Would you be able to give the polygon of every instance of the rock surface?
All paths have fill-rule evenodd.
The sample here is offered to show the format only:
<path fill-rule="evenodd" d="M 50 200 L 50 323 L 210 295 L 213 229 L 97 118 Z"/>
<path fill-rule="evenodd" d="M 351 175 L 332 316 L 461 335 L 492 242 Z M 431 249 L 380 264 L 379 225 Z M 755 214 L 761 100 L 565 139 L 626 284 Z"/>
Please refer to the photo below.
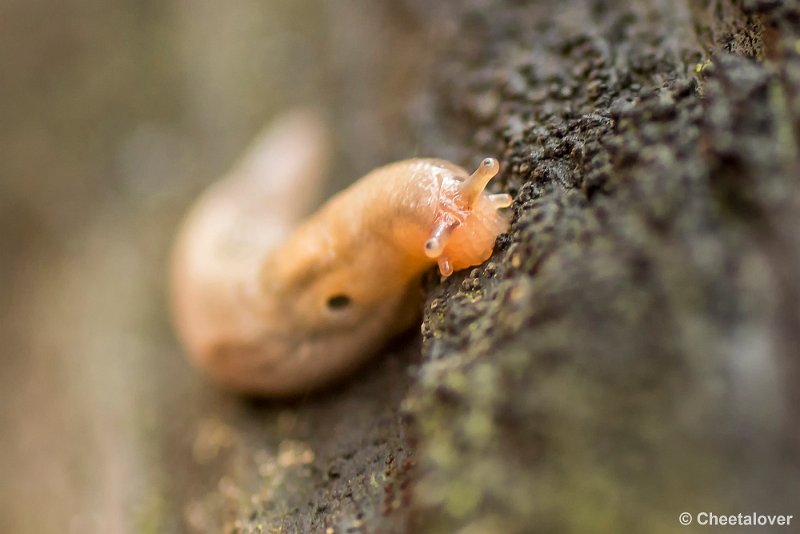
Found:
<path fill-rule="evenodd" d="M 432 280 L 423 325 L 423 363 L 405 403 L 418 431 L 418 474 L 413 500 L 424 532 L 674 532 L 680 512 L 758 510 L 788 513 L 799 494 L 797 393 L 800 249 L 798 150 L 798 11 L 779 2 L 697 2 L 598 2 L 511 3 L 461 13 L 458 41 L 438 82 L 438 113 L 450 131 L 462 132 L 471 153 L 500 153 L 505 170 L 499 188 L 515 193 L 513 227 L 490 263 L 439 284 Z"/>

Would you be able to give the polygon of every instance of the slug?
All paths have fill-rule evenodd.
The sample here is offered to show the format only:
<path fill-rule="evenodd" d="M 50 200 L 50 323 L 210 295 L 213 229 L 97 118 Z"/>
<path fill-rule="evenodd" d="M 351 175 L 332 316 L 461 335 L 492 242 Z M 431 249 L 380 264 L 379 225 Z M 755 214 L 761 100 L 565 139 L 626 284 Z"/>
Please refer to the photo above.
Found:
<path fill-rule="evenodd" d="M 331 199 L 303 222 L 297 222 L 315 200 L 313 192 L 320 189 L 327 153 L 326 134 L 320 120 L 308 113 L 295 113 L 277 120 L 255 143 L 228 177 L 211 186 L 192 209 L 177 238 L 172 261 L 172 296 L 174 324 L 192 360 L 219 384 L 244 393 L 268 396 L 288 396 L 307 392 L 328 384 L 354 369 L 391 337 L 408 328 L 419 315 L 420 276 L 434 264 L 445 278 L 455 271 L 482 263 L 491 255 L 497 235 L 508 229 L 508 219 L 498 210 L 511 204 L 510 194 L 486 194 L 485 185 L 500 171 L 497 160 L 486 157 L 472 175 L 457 165 L 438 159 L 411 159 L 386 165 L 373 171 Z"/>

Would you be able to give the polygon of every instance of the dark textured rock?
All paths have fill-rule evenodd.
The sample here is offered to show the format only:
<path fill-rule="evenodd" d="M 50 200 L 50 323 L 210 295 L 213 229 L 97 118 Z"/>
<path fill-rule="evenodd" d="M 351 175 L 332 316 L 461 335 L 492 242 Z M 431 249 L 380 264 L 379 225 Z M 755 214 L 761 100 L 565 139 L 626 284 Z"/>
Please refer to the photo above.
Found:
<path fill-rule="evenodd" d="M 452 532 L 469 526 L 469 532 L 673 532 L 681 511 L 758 509 L 788 512 L 798 492 L 797 408 L 798 323 L 798 180 L 796 32 L 771 33 L 772 47 L 784 51 L 776 61 L 758 62 L 765 39 L 764 21 L 785 29 L 796 12 L 778 2 L 710 3 L 700 17 L 671 2 L 560 2 L 494 6 L 503 12 L 462 13 L 472 39 L 457 42 L 440 79 L 439 120 L 463 143 L 464 158 L 501 153 L 504 171 L 498 188 L 515 192 L 512 228 L 492 260 L 492 273 L 458 274 L 441 285 L 433 283 L 423 326 L 425 360 L 405 407 L 414 415 L 419 438 L 419 481 L 414 496 L 423 532 Z M 463 135 L 476 125 L 475 104 L 501 91 L 494 118 L 480 126 L 491 134 Z M 707 51 L 699 45 L 708 34 L 716 37 Z"/>

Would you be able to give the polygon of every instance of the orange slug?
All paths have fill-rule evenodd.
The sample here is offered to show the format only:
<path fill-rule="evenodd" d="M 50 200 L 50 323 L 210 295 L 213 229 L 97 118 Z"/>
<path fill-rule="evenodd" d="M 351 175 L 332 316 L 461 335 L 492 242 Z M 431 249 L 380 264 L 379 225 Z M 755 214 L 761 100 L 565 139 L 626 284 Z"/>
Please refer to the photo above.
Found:
<path fill-rule="evenodd" d="M 305 221 L 296 224 L 312 202 L 321 182 L 327 153 L 326 134 L 319 120 L 309 113 L 294 113 L 275 122 L 256 142 L 229 176 L 211 187 L 192 209 L 177 239 L 172 262 L 172 296 L 175 326 L 193 361 L 223 386 L 246 393 L 271 396 L 295 395 L 323 386 L 353 370 L 392 336 L 408 328 L 419 314 L 420 278 L 435 263 L 442 275 L 482 263 L 491 255 L 497 235 L 509 228 L 507 218 L 497 210 L 511 205 L 510 194 L 487 194 L 484 187 L 499 171 L 498 161 L 487 157 L 472 175 L 453 163 L 436 159 L 411 159 L 393 163 L 373 171 L 331 199 Z"/>

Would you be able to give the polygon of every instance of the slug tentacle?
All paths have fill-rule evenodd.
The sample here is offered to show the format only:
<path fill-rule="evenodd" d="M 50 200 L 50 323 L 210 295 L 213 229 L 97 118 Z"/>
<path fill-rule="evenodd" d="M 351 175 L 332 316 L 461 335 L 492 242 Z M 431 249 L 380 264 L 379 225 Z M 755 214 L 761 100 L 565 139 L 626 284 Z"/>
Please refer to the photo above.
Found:
<path fill-rule="evenodd" d="M 471 176 L 464 181 L 460 189 L 462 197 L 466 204 L 466 208 L 470 209 L 474 206 L 475 201 L 483 192 L 491 179 L 499 173 L 499 162 L 494 158 L 485 158 Z"/>
<path fill-rule="evenodd" d="M 489 199 L 492 203 L 495 206 L 499 209 L 510 207 L 513 202 L 513 197 L 509 194 L 503 193 L 501 194 L 493 194 L 489 195 Z"/>
<path fill-rule="evenodd" d="M 441 275 L 445 277 L 449 277 L 454 271 L 453 267 L 448 257 L 441 255 L 437 260 L 437 262 Z"/>
<path fill-rule="evenodd" d="M 441 256 L 453 230 L 461 223 L 457 220 L 450 216 L 443 216 L 437 223 L 425 244 L 425 255 L 430 258 L 435 259 Z"/>

